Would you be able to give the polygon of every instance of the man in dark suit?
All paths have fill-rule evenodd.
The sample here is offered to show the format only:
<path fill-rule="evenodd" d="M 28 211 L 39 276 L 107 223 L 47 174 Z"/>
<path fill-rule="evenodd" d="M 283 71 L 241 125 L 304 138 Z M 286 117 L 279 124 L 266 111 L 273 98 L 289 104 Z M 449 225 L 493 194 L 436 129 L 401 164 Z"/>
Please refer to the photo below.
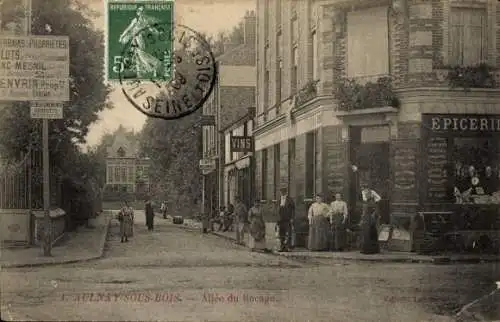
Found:
<path fill-rule="evenodd" d="M 278 221 L 280 244 L 280 251 L 284 252 L 289 251 L 291 244 L 293 223 L 295 215 L 295 206 L 293 200 L 288 195 L 287 188 L 281 188 L 280 190 L 281 196 L 279 201 L 278 212 Z"/>

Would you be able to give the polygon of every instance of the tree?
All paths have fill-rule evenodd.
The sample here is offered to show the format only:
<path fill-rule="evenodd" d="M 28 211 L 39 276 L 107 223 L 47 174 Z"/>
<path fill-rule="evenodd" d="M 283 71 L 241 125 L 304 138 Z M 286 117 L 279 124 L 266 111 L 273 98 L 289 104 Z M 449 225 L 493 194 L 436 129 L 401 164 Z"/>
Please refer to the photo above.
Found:
<path fill-rule="evenodd" d="M 199 168 L 199 160 L 201 156 L 201 129 L 197 124 L 201 113 L 201 109 L 196 112 L 183 118 L 169 121 L 152 118 L 147 119 L 140 135 L 141 152 L 150 157 L 153 165 L 150 169 L 150 176 L 152 184 L 157 187 L 153 193 L 155 198 L 161 200 L 168 200 L 171 204 L 169 208 L 174 214 L 177 210 L 181 214 L 193 214 L 199 211 L 201 199 L 201 174 Z"/>
<path fill-rule="evenodd" d="M 99 174 L 91 153 L 86 155 L 79 149 L 78 144 L 83 144 L 91 124 L 98 120 L 98 113 L 112 106 L 106 101 L 110 90 L 104 83 L 104 37 L 102 32 L 96 31 L 88 17 L 95 14 L 78 0 L 32 0 L 32 35 L 64 35 L 70 38 L 70 101 L 64 105 L 64 120 L 51 120 L 49 131 L 49 147 L 52 169 L 51 175 L 53 179 L 63 178 L 72 182 L 84 181 Z M 29 102 L 17 102 L 6 105 L 0 114 L 0 156 L 15 160 L 28 151 L 39 153 L 41 146 L 41 122 L 30 118 Z M 0 0 L 0 27 L 18 26 L 10 29 L 20 30 L 19 24 L 22 20 L 24 11 L 19 0 Z M 32 185 L 39 186 L 40 173 L 33 173 Z M 32 191 L 38 194 L 40 190 Z"/>
<path fill-rule="evenodd" d="M 106 100 L 110 89 L 103 84 L 104 78 L 103 60 L 104 56 L 104 38 L 102 33 L 95 30 L 87 16 L 94 14 L 78 1 L 64 0 L 34 0 L 32 6 L 32 34 L 47 34 L 46 24 L 50 26 L 51 35 L 68 35 L 70 40 L 70 101 L 64 106 L 64 119 L 50 121 L 50 148 L 52 160 L 63 168 L 68 169 L 64 166 L 67 152 L 72 151 L 75 144 L 85 143 L 85 138 L 92 123 L 98 120 L 98 113 L 105 109 L 111 107 Z M 38 121 L 30 119 L 29 112 L 29 104 L 25 102 L 18 102 L 6 107 L 0 118 L 0 154 L 12 158 L 19 157 L 21 152 L 27 152 L 30 146 L 41 146 L 40 127 Z M 2 4 L 2 25 L 21 19 L 19 15 L 19 0 L 5 0 Z"/>

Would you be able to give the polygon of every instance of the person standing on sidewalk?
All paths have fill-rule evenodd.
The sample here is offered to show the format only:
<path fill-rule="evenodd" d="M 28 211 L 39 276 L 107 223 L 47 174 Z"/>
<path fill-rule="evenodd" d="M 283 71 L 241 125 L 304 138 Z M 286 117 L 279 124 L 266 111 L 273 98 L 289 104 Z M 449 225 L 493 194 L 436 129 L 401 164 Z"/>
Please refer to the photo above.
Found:
<path fill-rule="evenodd" d="M 329 215 L 333 234 L 333 245 L 332 249 L 335 251 L 341 251 L 345 248 L 346 232 L 346 223 L 348 215 L 348 211 L 347 202 L 343 201 L 340 193 L 335 194 L 335 201 L 332 202 L 330 206 L 331 207 L 331 211 Z"/>
<path fill-rule="evenodd" d="M 121 242 L 128 242 L 128 236 L 129 238 L 132 234 L 134 215 L 133 210 L 128 204 L 128 203 L 125 199 L 122 203 L 122 207 L 118 215 L 118 219 L 120 222 L 120 230 Z"/>
<path fill-rule="evenodd" d="M 248 212 L 247 208 L 238 195 L 236 198 L 235 196 L 235 204 L 234 211 L 236 223 L 236 243 L 242 245 L 244 245 L 244 237 L 247 224 L 248 220 Z"/>
<path fill-rule="evenodd" d="M 295 213 L 295 206 L 292 198 L 288 196 L 288 192 L 287 188 L 281 188 L 280 191 L 281 194 L 280 203 L 278 210 L 278 222 L 280 245 L 280 251 L 285 252 L 289 251 L 292 243 L 292 232 L 293 224 Z"/>
<path fill-rule="evenodd" d="M 152 231 L 154 226 L 154 211 L 150 200 L 146 198 L 145 203 L 145 210 L 146 222 L 146 226 L 147 226 L 149 231 Z"/>
<path fill-rule="evenodd" d="M 368 184 L 364 183 L 362 186 L 362 194 L 363 208 L 361 222 L 362 240 L 361 247 L 361 253 L 366 254 L 375 254 L 380 252 L 380 249 L 378 241 L 378 231 L 377 226 L 379 215 L 379 206 L 378 204 L 381 198 L 374 190 L 370 189 Z"/>

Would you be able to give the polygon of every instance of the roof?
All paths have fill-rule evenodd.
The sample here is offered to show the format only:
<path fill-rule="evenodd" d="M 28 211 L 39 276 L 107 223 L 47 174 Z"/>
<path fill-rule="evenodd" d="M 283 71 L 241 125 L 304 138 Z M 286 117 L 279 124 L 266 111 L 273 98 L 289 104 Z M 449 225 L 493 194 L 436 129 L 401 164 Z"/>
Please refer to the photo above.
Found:
<path fill-rule="evenodd" d="M 224 65 L 239 66 L 256 66 L 256 51 L 255 46 L 247 44 L 242 44 L 224 53 L 217 57 L 217 61 L 218 61 Z"/>

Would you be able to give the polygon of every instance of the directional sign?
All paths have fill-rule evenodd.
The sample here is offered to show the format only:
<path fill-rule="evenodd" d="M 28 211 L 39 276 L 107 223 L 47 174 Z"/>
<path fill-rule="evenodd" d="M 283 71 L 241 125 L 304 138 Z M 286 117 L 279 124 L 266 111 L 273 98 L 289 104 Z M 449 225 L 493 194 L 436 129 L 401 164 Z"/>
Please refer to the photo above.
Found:
<path fill-rule="evenodd" d="M 69 100 L 69 38 L 65 36 L 0 36 L 0 100 L 11 101 L 32 101 L 61 102 Z"/>
<path fill-rule="evenodd" d="M 31 105 L 31 118 L 36 119 L 63 119 L 63 103 L 51 103 L 33 102 Z"/>

